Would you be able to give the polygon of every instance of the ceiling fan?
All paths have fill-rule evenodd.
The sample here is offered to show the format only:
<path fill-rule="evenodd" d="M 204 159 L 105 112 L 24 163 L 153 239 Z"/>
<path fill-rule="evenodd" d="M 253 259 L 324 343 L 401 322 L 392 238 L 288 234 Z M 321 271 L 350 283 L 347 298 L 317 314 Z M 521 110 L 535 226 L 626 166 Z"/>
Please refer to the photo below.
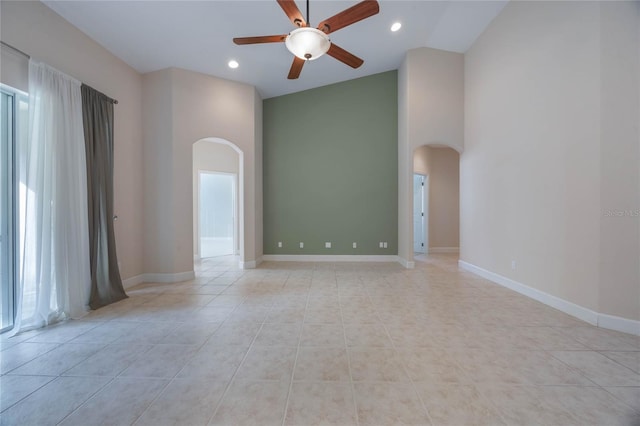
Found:
<path fill-rule="evenodd" d="M 377 0 L 365 0 L 321 22 L 317 28 L 311 28 L 309 21 L 309 0 L 307 0 L 307 19 L 305 20 L 294 0 L 277 0 L 277 2 L 291 21 L 297 28 L 293 30 L 288 34 L 264 36 L 233 38 L 234 43 L 239 45 L 284 42 L 288 50 L 295 55 L 291 68 L 288 75 L 288 79 L 298 79 L 305 61 L 317 59 L 325 53 L 353 68 L 357 68 L 362 65 L 364 61 L 347 51 L 332 43 L 328 36 L 331 33 L 374 15 L 379 12 L 379 6 Z"/>

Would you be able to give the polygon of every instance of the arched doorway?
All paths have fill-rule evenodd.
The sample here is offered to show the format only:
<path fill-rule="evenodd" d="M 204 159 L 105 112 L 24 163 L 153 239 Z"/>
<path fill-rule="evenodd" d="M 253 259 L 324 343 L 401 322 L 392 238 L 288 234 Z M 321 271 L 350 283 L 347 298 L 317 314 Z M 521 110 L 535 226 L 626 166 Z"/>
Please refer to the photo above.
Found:
<path fill-rule="evenodd" d="M 460 156 L 458 152 L 452 148 L 440 145 L 424 145 L 415 149 L 413 155 L 413 222 L 413 238 L 414 252 L 415 256 L 440 253 L 458 254 L 459 250 L 460 232 L 459 228 L 460 208 L 460 187 L 459 174 Z"/>
<path fill-rule="evenodd" d="M 192 149 L 193 201 L 193 247 L 195 259 L 206 257 L 225 255 L 239 255 L 243 259 L 244 249 L 244 196 L 243 152 L 234 144 L 224 139 L 218 138 L 205 138 L 194 142 Z M 228 213 L 232 217 L 225 217 Z"/>

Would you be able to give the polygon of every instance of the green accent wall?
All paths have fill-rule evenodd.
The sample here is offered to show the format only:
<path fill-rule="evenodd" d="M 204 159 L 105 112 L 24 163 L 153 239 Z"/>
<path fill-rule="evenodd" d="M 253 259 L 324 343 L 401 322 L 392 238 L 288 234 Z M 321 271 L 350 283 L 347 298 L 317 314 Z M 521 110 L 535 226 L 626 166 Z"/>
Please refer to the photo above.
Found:
<path fill-rule="evenodd" d="M 349 255 L 397 255 L 398 214 L 397 71 L 391 71 L 327 86 L 263 100 L 264 218 L 264 254 Z M 379 248 L 379 242 L 387 242 L 387 249 Z M 332 242 L 332 249 L 325 248 L 325 242 Z M 357 242 L 357 249 L 352 248 L 352 242 Z M 299 248 L 299 242 L 304 242 L 304 248 Z M 282 242 L 282 248 L 278 248 L 278 242 Z"/>

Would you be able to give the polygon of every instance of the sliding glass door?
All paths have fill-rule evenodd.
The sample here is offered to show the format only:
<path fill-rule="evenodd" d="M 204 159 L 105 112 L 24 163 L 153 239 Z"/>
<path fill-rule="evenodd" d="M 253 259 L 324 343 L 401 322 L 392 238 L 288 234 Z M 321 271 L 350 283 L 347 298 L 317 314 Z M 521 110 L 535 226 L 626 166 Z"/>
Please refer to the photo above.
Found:
<path fill-rule="evenodd" d="M 15 239 L 16 235 L 15 216 L 15 202 L 16 198 L 15 185 L 14 149 L 15 145 L 15 98 L 13 94 L 1 90 L 0 108 L 0 248 L 0 332 L 6 331 L 13 328 L 15 312 Z"/>

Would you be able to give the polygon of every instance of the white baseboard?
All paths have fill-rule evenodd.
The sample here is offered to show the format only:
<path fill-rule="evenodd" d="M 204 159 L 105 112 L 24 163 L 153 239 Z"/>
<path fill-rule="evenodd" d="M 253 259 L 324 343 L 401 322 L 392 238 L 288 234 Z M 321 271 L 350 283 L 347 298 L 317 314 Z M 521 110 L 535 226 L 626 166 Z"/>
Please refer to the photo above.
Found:
<path fill-rule="evenodd" d="M 573 303 L 518 282 L 511 279 L 479 267 L 459 259 L 458 263 L 459 267 L 512 290 L 545 304 L 584 321 L 592 325 L 604 328 L 636 335 L 640 335 L 640 321 L 632 320 L 600 313 Z"/>
<path fill-rule="evenodd" d="M 428 250 L 428 254 L 438 254 L 455 253 L 459 253 L 459 247 L 429 247 Z"/>
<path fill-rule="evenodd" d="M 305 262 L 399 262 L 398 256 L 394 255 L 265 255 L 261 258 L 265 261 L 282 261 Z"/>
<path fill-rule="evenodd" d="M 614 330 L 635 335 L 640 336 L 640 321 L 632 320 L 620 317 L 599 313 L 598 316 L 598 327 Z"/>
<path fill-rule="evenodd" d="M 262 263 L 262 259 L 261 257 L 253 261 L 239 261 L 239 267 L 242 269 L 254 269 Z"/>
<path fill-rule="evenodd" d="M 123 285 L 123 287 L 125 290 L 135 286 L 144 282 L 144 278 L 145 274 L 141 274 L 136 276 L 128 278 L 122 281 Z"/>
<path fill-rule="evenodd" d="M 185 272 L 175 273 L 171 274 L 161 273 L 149 273 L 143 274 L 143 282 L 166 283 L 172 283 L 185 281 L 194 279 L 195 275 L 194 271 L 187 271 Z"/>
<path fill-rule="evenodd" d="M 401 265 L 407 269 L 413 269 L 415 266 L 415 262 L 413 261 L 409 261 L 399 256 L 398 255 L 398 260 L 397 260 Z"/>

